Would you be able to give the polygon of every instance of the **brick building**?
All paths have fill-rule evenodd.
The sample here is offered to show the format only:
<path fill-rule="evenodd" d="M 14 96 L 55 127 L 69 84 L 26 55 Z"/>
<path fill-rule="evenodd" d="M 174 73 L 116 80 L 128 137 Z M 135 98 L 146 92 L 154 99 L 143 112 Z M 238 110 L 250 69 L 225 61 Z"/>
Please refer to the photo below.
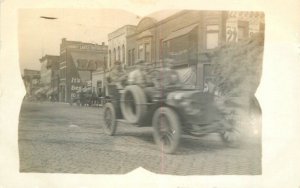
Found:
<path fill-rule="evenodd" d="M 136 59 L 142 59 L 148 62 L 162 65 L 157 62 L 164 62 L 168 59 L 171 60 L 174 67 L 178 72 L 183 82 L 187 85 L 202 89 L 210 68 L 210 62 L 205 62 L 200 55 L 203 52 L 211 50 L 229 41 L 230 26 L 236 25 L 236 37 L 235 42 L 243 38 L 249 37 L 251 32 L 258 32 L 263 30 L 263 13 L 246 12 L 246 13 L 222 11 L 205 11 L 183 10 L 181 11 L 167 11 L 162 17 L 163 11 L 143 18 L 138 24 L 134 34 L 127 36 L 127 53 L 135 58 L 128 59 L 128 64 L 133 64 Z"/>
<path fill-rule="evenodd" d="M 132 34 L 135 33 L 136 26 L 130 25 L 126 25 L 108 34 L 108 66 L 109 68 L 113 67 L 115 61 L 120 61 L 123 65 L 127 65 L 128 63 L 128 56 L 132 56 L 130 52 L 126 53 L 127 51 L 127 36 Z"/>
<path fill-rule="evenodd" d="M 64 38 L 60 45 L 60 54 L 59 75 L 60 79 L 59 90 L 59 101 L 64 102 L 71 102 L 73 98 L 75 98 L 79 90 L 83 87 L 92 88 L 92 73 L 101 67 L 104 67 L 107 61 L 108 47 L 103 42 L 101 45 L 97 44 L 87 43 L 76 41 L 69 41 Z"/>
<path fill-rule="evenodd" d="M 32 96 L 37 89 L 39 89 L 40 79 L 40 71 L 36 70 L 26 69 L 24 69 L 23 80 L 25 86 L 26 92 L 26 97 Z"/>
<path fill-rule="evenodd" d="M 59 73 L 59 56 L 51 55 L 45 55 L 40 59 L 41 67 L 40 72 L 41 78 L 40 82 L 41 84 L 45 89 L 45 94 L 48 96 L 55 97 L 57 100 L 58 96 L 59 78 L 58 71 Z"/>

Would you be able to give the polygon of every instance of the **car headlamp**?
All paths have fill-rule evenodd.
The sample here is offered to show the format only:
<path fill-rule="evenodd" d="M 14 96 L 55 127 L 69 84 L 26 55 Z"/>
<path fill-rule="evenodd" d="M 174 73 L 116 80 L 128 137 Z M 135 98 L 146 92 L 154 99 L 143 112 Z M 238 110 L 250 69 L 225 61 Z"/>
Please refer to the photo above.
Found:
<path fill-rule="evenodd" d="M 177 93 L 174 95 L 174 99 L 177 100 L 182 100 L 183 98 L 183 94 L 181 93 Z"/>
<path fill-rule="evenodd" d="M 185 99 L 179 104 L 181 104 L 185 112 L 190 115 L 194 115 L 200 112 L 200 110 L 197 106 L 195 101 L 187 99 Z"/>

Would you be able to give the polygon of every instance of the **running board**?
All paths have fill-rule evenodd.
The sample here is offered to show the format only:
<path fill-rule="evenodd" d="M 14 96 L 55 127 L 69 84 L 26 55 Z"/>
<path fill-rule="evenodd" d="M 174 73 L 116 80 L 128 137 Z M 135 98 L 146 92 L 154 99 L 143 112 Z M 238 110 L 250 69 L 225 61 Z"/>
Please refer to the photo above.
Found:
<path fill-rule="evenodd" d="M 117 122 L 121 123 L 128 124 L 136 126 L 138 126 L 138 124 L 135 124 L 131 123 L 124 119 L 117 119 Z"/>

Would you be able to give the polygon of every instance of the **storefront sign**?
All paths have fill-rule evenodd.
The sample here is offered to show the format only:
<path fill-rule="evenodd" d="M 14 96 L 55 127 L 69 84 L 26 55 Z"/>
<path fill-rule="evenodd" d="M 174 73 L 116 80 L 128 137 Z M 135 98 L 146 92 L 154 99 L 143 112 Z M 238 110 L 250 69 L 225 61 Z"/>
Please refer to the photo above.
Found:
<path fill-rule="evenodd" d="M 226 23 L 226 42 L 237 42 L 238 38 L 237 34 L 238 28 L 238 23 L 237 19 L 233 18 L 229 18 Z"/>
<path fill-rule="evenodd" d="M 78 92 L 78 90 L 79 92 L 81 88 L 80 84 L 81 82 L 80 78 L 74 77 L 72 77 L 71 80 L 71 99 L 74 99 L 76 96 Z"/>
<path fill-rule="evenodd" d="M 260 30 L 260 22 L 258 21 L 253 21 L 249 23 L 249 36 L 251 37 L 254 33 L 258 33 Z"/>
<path fill-rule="evenodd" d="M 72 77 L 71 79 L 71 83 L 80 83 L 81 82 L 80 78 L 76 78 Z"/>
<path fill-rule="evenodd" d="M 102 50 L 103 47 L 102 46 L 90 45 L 81 45 L 80 44 L 79 49 L 86 50 Z"/>
<path fill-rule="evenodd" d="M 102 65 L 102 61 L 98 60 L 94 60 L 82 59 L 77 59 L 77 63 L 78 67 L 77 68 L 81 70 L 95 70 L 101 66 L 102 66 L 101 63 Z"/>

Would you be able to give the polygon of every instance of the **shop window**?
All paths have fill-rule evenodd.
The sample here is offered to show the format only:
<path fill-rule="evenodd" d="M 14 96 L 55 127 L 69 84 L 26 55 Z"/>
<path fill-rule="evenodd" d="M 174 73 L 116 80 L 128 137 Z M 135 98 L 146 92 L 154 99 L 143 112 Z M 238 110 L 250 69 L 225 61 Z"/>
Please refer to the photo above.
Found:
<path fill-rule="evenodd" d="M 218 47 L 219 43 L 219 25 L 207 25 L 206 30 L 206 49 L 212 49 Z"/>
<path fill-rule="evenodd" d="M 197 55 L 198 49 L 197 44 L 198 38 L 197 31 L 196 27 L 188 33 L 182 36 L 174 38 L 164 42 L 163 47 L 163 59 L 171 59 L 175 65 L 178 65 L 193 64 L 197 62 Z"/>

